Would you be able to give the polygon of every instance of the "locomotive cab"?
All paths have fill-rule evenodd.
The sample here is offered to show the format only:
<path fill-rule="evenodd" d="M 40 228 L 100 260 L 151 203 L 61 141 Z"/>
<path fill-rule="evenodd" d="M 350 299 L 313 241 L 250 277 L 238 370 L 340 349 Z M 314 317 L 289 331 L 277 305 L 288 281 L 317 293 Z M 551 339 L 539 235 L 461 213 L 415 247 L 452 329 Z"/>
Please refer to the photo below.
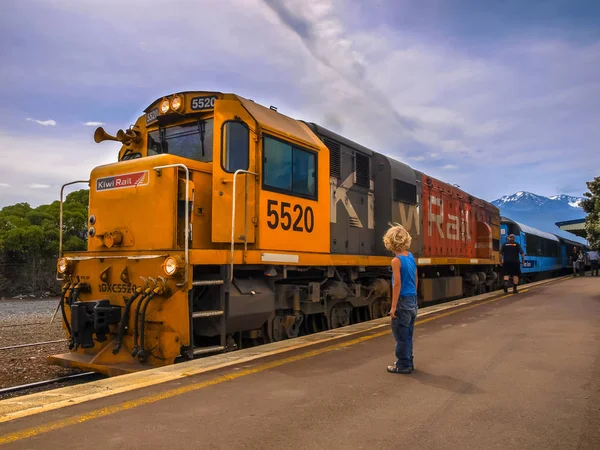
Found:
<path fill-rule="evenodd" d="M 100 128 L 95 133 L 95 141 L 115 140 L 122 143 L 118 162 L 97 167 L 91 172 L 87 251 L 60 255 L 57 267 L 63 286 L 61 305 L 65 327 L 69 336 L 69 353 L 50 357 L 52 363 L 96 370 L 110 375 L 151 366 L 170 364 L 187 349 L 193 349 L 191 311 L 194 307 L 189 295 L 194 283 L 194 274 L 190 267 L 190 249 L 201 249 L 205 251 L 223 249 L 223 243 L 254 243 L 254 225 L 248 221 L 254 216 L 255 187 L 254 154 L 250 147 L 250 116 L 236 101 L 220 100 L 221 94 L 179 94 L 155 101 L 132 128 L 113 137 Z M 219 274 L 209 273 L 204 285 L 219 284 Z M 231 215 L 235 202 L 237 207 L 233 234 Z M 217 306 L 211 312 L 219 311 L 225 308 Z"/>

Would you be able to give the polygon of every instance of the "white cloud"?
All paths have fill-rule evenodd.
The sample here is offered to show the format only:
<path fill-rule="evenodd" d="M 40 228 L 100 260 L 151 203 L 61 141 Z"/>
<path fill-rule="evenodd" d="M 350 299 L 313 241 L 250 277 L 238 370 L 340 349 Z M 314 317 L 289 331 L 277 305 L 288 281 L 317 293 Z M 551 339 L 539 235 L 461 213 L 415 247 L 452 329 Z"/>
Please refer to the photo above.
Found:
<path fill-rule="evenodd" d="M 422 161 L 415 144 L 429 149 L 431 159 L 424 158 L 422 170 L 433 173 L 439 168 L 446 171 L 463 168 L 456 176 L 464 187 L 478 196 L 495 196 L 499 185 L 518 191 L 523 180 L 506 181 L 503 171 L 495 168 L 523 164 L 537 167 L 531 182 L 543 185 L 549 181 L 543 173 L 563 172 L 565 178 L 582 186 L 585 178 L 595 175 L 590 167 L 584 168 L 581 162 L 594 157 L 600 130 L 595 124 L 600 118 L 595 99 L 600 96 L 600 43 L 584 44 L 522 40 L 502 44 L 494 43 L 481 55 L 447 43 L 440 44 L 406 32 L 382 27 L 376 30 L 354 32 L 357 18 L 343 18 L 344 9 L 334 8 L 331 1 L 286 0 L 273 6 L 279 17 L 323 65 L 331 69 L 319 72 L 318 80 L 310 83 L 304 79 L 302 84 L 319 96 L 319 102 L 308 96 L 306 108 L 326 117 L 325 113 L 338 119 L 338 132 L 401 160 L 412 154 L 412 161 Z M 564 159 L 567 149 L 581 157 Z"/>
<path fill-rule="evenodd" d="M 60 186 L 71 181 L 89 179 L 90 173 L 94 167 L 116 161 L 120 144 L 111 142 L 94 143 L 87 134 L 71 133 L 62 137 L 54 138 L 43 137 L 39 138 L 10 134 L 0 131 L 0 147 L 4 156 L 0 161 L 0 180 L 13 187 L 22 188 L 6 190 L 0 197 L 0 206 L 21 202 L 27 202 L 34 205 L 49 203 L 59 198 Z M 87 188 L 86 184 L 77 184 L 67 188 L 66 193 L 79 189 Z M 22 161 L 29 161 L 25 165 Z"/>
<path fill-rule="evenodd" d="M 28 118 L 26 118 L 26 121 L 31 121 L 43 126 L 56 126 L 56 121 L 51 119 L 45 121 Z"/>
<path fill-rule="evenodd" d="M 10 186 L 10 184 L 4 183 L 0 183 L 0 188 L 9 188 Z"/>
<path fill-rule="evenodd" d="M 91 121 L 90 122 L 86 122 L 82 124 L 85 126 L 91 126 L 89 127 L 97 126 L 101 126 L 105 124 L 103 122 L 99 122 Z"/>
<path fill-rule="evenodd" d="M 79 16 L 75 27 L 91 31 L 80 40 L 72 41 L 73 29 L 54 25 L 51 48 L 70 48 L 42 62 L 32 56 L 0 66 L 0 80 L 4 86 L 26 83 L 52 87 L 52 92 L 82 92 L 89 97 L 107 91 L 103 87 L 110 86 L 110 101 L 118 98 L 134 118 L 151 100 L 176 90 L 209 89 L 238 93 L 266 105 L 275 104 L 283 114 L 321 124 L 360 143 L 408 163 L 418 162 L 424 172 L 449 176 L 474 195 L 500 196 L 499 190 L 524 190 L 523 182 L 545 185 L 559 178 L 564 185 L 580 185 L 597 168 L 591 167 L 600 135 L 597 101 L 600 91 L 600 44 L 585 44 L 540 38 L 534 41 L 516 34 L 513 42 L 479 44 L 485 51 L 460 46 L 457 39 L 439 39 L 385 26 L 365 28 L 369 22 L 356 14 L 356 7 L 337 0 L 248 0 L 185 2 L 185 8 L 175 8 L 160 1 L 148 0 L 151 7 L 139 9 L 135 2 L 83 2 L 56 0 L 50 8 Z M 18 167 L 54 186 L 87 173 L 98 159 L 98 146 L 91 150 L 89 139 L 65 140 L 30 140 L 35 167 Z M 506 181 L 504 167 L 520 164 L 532 169 L 527 180 Z M 30 26 L 35 32 L 48 25 L 34 16 Z M 106 111 L 108 100 L 100 97 L 95 105 Z M 0 163 L 0 176 L 5 166 L 15 166 L 12 161 Z M 58 174 L 45 174 L 47 167 L 57 168 Z M 128 18 L 134 15 L 138 19 L 133 26 Z M 59 153 L 51 156 L 45 145 Z M 111 4 L 122 12 L 112 14 Z M 12 146 L 22 148 L 17 138 Z M 44 66 L 34 71 L 33 63 Z M 578 155 L 565 160 L 564 154 Z M 199 29 L 197 16 L 203 18 Z"/>

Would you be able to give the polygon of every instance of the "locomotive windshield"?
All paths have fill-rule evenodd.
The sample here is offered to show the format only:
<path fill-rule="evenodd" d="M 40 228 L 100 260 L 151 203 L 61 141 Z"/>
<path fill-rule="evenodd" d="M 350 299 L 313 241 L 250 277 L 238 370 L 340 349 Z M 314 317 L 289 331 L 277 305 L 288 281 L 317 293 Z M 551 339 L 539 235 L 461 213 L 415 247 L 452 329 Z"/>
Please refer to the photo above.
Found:
<path fill-rule="evenodd" d="M 173 126 L 152 131 L 148 133 L 148 156 L 166 153 L 203 162 L 212 162 L 213 128 L 213 119 L 207 119 L 186 124 Z"/>

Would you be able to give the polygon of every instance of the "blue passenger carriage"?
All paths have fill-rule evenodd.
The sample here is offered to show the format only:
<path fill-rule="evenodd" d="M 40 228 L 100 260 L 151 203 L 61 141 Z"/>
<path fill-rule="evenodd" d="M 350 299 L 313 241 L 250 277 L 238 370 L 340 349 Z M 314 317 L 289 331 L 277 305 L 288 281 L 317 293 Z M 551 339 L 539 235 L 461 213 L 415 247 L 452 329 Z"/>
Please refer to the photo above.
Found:
<path fill-rule="evenodd" d="M 569 272 L 572 272 L 573 265 L 570 257 L 573 251 L 575 247 L 578 253 L 581 249 L 586 256 L 590 249 L 588 246 L 578 242 L 561 237 L 559 237 L 561 248 L 561 262 L 563 269 L 568 269 Z M 588 268 L 589 262 L 586 257 L 586 269 Z"/>
<path fill-rule="evenodd" d="M 521 246 L 526 255 L 525 259 L 525 263 L 522 269 L 522 277 L 524 281 L 533 281 L 554 276 L 562 271 L 563 267 L 563 257 L 560 240 L 556 235 L 536 229 L 527 225 L 520 223 L 505 217 L 501 217 L 501 236 L 500 245 L 502 246 L 507 240 L 508 235 L 513 234 L 516 236 L 516 240 Z"/>

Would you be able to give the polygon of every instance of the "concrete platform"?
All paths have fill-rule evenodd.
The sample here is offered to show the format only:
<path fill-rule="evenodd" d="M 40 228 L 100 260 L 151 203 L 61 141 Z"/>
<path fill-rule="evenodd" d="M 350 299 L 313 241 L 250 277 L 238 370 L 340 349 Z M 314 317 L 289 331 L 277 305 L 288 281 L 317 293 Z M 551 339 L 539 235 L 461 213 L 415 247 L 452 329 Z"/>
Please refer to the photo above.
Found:
<path fill-rule="evenodd" d="M 234 363 L 203 372 L 196 367 L 196 374 L 87 401 L 73 401 L 72 406 L 0 422 L 0 443 L 9 448 L 177 448 L 401 448 L 600 448 L 600 280 L 588 277 L 544 284 L 518 295 L 486 300 L 420 318 L 415 333 L 415 372 L 410 375 L 387 374 L 384 367 L 393 361 L 394 342 L 385 323 L 356 334 L 347 334 L 314 343 L 253 359 L 248 355 Z M 145 378 L 159 374 L 149 370 Z"/>

